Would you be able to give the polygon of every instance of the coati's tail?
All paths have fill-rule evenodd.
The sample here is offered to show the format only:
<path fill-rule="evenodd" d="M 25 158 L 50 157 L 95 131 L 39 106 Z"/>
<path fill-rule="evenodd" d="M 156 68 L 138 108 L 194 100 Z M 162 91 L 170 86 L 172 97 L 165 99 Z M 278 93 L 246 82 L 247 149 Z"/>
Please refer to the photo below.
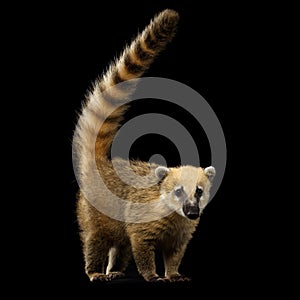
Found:
<path fill-rule="evenodd" d="M 127 106 L 121 106 L 115 110 L 116 104 L 122 103 L 134 91 L 127 89 L 122 90 L 117 88 L 109 89 L 111 87 L 124 81 L 140 77 L 147 70 L 154 59 L 174 37 L 176 31 L 179 18 L 177 12 L 168 9 L 163 11 L 154 18 L 141 34 L 137 36 L 130 46 L 126 47 L 120 57 L 111 65 L 106 73 L 100 80 L 96 82 L 93 89 L 87 97 L 87 101 L 82 111 L 81 117 L 77 126 L 75 149 L 80 158 L 79 167 L 84 174 L 87 171 L 90 160 L 95 158 L 95 150 L 97 157 L 107 157 L 113 140 Z"/>
<path fill-rule="evenodd" d="M 126 48 L 121 56 L 109 69 L 109 70 L 102 80 L 101 87 L 105 89 L 121 82 L 140 77 L 148 68 L 153 61 L 156 55 L 165 48 L 166 44 L 171 41 L 175 34 L 179 17 L 176 11 L 166 9 L 154 18 L 141 34 L 139 34 L 129 47 Z"/>

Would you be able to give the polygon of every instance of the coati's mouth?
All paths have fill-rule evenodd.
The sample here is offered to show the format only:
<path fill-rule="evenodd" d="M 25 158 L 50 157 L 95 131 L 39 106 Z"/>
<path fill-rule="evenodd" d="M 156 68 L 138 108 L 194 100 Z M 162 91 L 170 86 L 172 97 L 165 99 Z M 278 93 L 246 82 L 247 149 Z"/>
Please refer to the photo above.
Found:
<path fill-rule="evenodd" d="M 193 220 L 197 219 L 200 215 L 200 210 L 198 206 L 199 205 L 184 205 L 183 208 L 183 212 L 187 218 Z"/>

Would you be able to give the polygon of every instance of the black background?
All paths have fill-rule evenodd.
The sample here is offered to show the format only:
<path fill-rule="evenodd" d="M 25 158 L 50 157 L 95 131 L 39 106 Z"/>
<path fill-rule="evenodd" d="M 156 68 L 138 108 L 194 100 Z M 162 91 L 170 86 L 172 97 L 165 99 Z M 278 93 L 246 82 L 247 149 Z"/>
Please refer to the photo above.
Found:
<path fill-rule="evenodd" d="M 249 295 L 254 288 L 250 274 L 254 269 L 257 253 L 262 256 L 258 237 L 253 234 L 255 225 L 251 219 L 252 207 L 247 172 L 242 166 L 254 167 L 257 162 L 253 157 L 259 149 L 248 144 L 253 138 L 254 125 L 249 131 L 248 118 L 259 118 L 251 93 L 259 83 L 254 75 L 248 73 L 255 70 L 254 54 L 256 45 L 252 43 L 253 28 L 247 8 L 218 4 L 210 5 L 188 1 L 142 1 L 123 3 L 105 3 L 105 7 L 89 5 L 73 4 L 67 8 L 58 6 L 44 6 L 25 16 L 18 30 L 19 36 L 23 38 L 21 54 L 16 55 L 15 59 L 20 62 L 15 74 L 28 80 L 25 91 L 32 102 L 23 104 L 25 121 L 21 124 L 32 133 L 22 145 L 26 153 L 28 144 L 37 145 L 30 148 L 30 155 L 23 164 L 32 169 L 32 161 L 36 162 L 37 168 L 30 180 L 31 194 L 34 199 L 34 216 L 26 226 L 27 240 L 22 247 L 27 271 L 34 271 L 27 289 L 34 291 L 37 285 L 42 284 L 47 293 L 90 296 L 98 295 L 107 290 L 112 294 L 116 291 L 129 291 L 129 294 L 167 290 L 183 291 L 189 295 L 193 292 L 214 294 L 218 292 L 240 295 L 237 286 Z M 137 276 L 134 264 L 129 267 L 128 279 L 106 284 L 91 284 L 85 274 L 75 210 L 77 186 L 72 166 L 71 147 L 77 116 L 88 89 L 96 78 L 106 69 L 110 62 L 136 34 L 138 30 L 142 31 L 154 14 L 166 8 L 173 8 L 179 12 L 181 19 L 177 36 L 164 53 L 159 56 L 146 75 L 173 79 L 188 85 L 203 96 L 215 112 L 222 126 L 227 144 L 227 166 L 224 179 L 216 195 L 205 211 L 195 234 L 188 247 L 180 269 L 182 273 L 192 277 L 192 282 L 188 284 L 146 284 Z M 172 110 L 161 102 L 158 106 L 147 100 L 141 104 L 135 103 L 127 115 L 127 119 L 146 112 L 156 112 L 170 115 L 185 125 L 201 148 L 200 152 L 204 167 L 210 164 L 209 148 L 206 137 L 200 126 L 187 119 L 189 115 L 179 109 Z M 131 152 L 133 158 L 147 159 L 161 149 L 169 165 L 176 165 L 178 161 L 177 151 L 164 139 L 148 136 L 136 142 Z M 255 288 L 265 275 L 262 267 L 256 276 Z M 158 271 L 162 272 L 161 260 L 158 258 Z M 32 108 L 36 113 L 26 113 Z"/>

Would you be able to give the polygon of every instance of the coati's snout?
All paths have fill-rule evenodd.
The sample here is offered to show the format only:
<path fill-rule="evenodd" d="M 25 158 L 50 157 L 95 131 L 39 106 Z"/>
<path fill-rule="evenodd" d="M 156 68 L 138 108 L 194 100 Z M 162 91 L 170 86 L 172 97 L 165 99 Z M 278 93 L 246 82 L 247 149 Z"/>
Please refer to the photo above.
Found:
<path fill-rule="evenodd" d="M 183 205 L 183 212 L 187 218 L 194 220 L 198 218 L 200 214 L 200 210 L 198 205 L 196 204 L 197 205 L 185 204 L 187 205 Z"/>
<path fill-rule="evenodd" d="M 199 205 L 200 199 L 203 193 L 203 189 L 201 187 L 197 186 L 194 194 L 191 198 L 186 196 L 184 200 L 182 201 L 183 203 L 182 210 L 185 216 L 188 218 L 193 220 L 198 218 L 200 215 L 200 210 Z"/>
<path fill-rule="evenodd" d="M 187 193 L 184 187 L 182 186 L 176 186 L 174 190 L 174 196 L 179 206 L 179 210 L 183 216 L 193 220 L 197 219 L 200 215 L 200 205 L 201 197 L 203 193 L 203 189 L 201 187 L 197 186 L 195 191 L 191 194 Z"/>

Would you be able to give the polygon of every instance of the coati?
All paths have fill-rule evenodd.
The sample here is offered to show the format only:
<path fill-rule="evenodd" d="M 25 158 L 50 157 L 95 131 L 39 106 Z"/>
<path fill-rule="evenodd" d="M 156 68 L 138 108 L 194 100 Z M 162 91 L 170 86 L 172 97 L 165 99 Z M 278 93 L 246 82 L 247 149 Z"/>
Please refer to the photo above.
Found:
<path fill-rule="evenodd" d="M 175 35 L 179 18 L 178 13 L 170 9 L 166 9 L 154 17 L 150 23 L 132 42 L 115 62 L 111 64 L 108 70 L 100 79 L 96 81 L 83 107 L 74 137 L 74 148 L 78 158 L 77 169 L 81 182 L 77 205 L 77 215 L 82 243 L 85 263 L 85 270 L 91 281 L 106 281 L 123 276 L 132 255 L 139 272 L 146 281 L 185 281 L 190 279 L 179 273 L 179 267 L 189 241 L 199 222 L 200 216 L 209 199 L 211 185 L 216 172 L 213 166 L 205 168 L 190 166 L 182 166 L 171 168 L 140 161 L 131 161 L 129 166 L 124 159 L 110 157 L 110 148 L 124 115 L 129 105 L 116 105 L 132 93 L 134 89 L 110 89 L 118 84 L 133 79 L 141 77 L 148 68 L 156 56 L 162 51 Z M 93 181 L 89 180 L 91 165 L 96 162 L 98 172 L 111 194 L 101 189 L 94 193 L 97 201 L 110 204 L 112 193 L 129 204 L 119 208 L 122 220 L 113 218 L 104 213 L 88 198 L 87 194 L 94 189 Z M 156 249 L 162 249 L 165 268 L 165 276 L 160 276 L 156 273 L 155 254 Z M 129 217 L 134 208 L 134 204 L 150 204 L 141 213 L 135 212 L 136 221 Z M 138 175 L 141 182 L 147 181 L 148 185 L 142 188 L 137 187 L 132 176 L 132 170 Z M 128 177 L 126 184 L 115 171 L 116 165 L 122 176 Z M 97 125 L 103 123 L 100 129 Z M 146 221 L 149 214 L 150 220 Z"/>

